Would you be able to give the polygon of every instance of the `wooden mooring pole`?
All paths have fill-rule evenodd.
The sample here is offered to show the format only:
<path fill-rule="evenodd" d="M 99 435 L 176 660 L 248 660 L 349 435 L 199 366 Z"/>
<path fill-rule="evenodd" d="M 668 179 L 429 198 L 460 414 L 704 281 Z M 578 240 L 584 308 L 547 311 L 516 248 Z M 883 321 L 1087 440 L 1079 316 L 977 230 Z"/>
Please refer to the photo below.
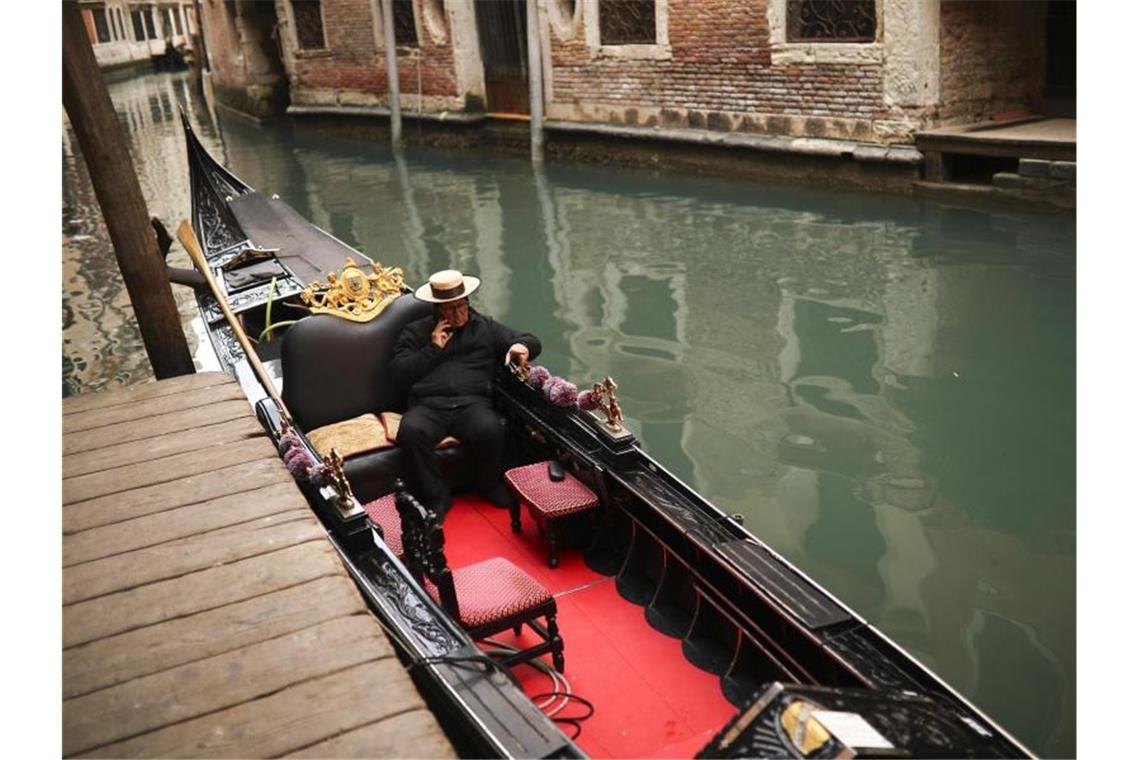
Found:
<path fill-rule="evenodd" d="M 531 151 L 532 161 L 541 163 L 544 159 L 544 104 L 541 42 L 538 0 L 526 0 L 528 72 L 530 115 Z"/>
<path fill-rule="evenodd" d="M 161 379 L 196 372 L 153 229 L 150 223 L 145 201 L 116 115 L 89 42 L 78 2 L 62 2 L 62 41 L 63 103 L 82 151 L 155 377 Z"/>
<path fill-rule="evenodd" d="M 402 119 L 400 89 L 394 27 L 394 18 L 391 0 L 380 0 L 389 94 L 389 100 L 391 139 L 394 147 L 398 148 L 402 146 Z"/>

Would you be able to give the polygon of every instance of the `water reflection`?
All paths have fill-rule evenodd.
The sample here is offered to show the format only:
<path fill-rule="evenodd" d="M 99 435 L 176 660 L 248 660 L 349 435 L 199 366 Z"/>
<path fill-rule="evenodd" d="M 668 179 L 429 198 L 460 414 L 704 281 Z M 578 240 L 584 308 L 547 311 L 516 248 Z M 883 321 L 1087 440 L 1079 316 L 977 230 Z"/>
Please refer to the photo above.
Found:
<path fill-rule="evenodd" d="M 455 267 L 484 278 L 475 305 L 497 317 L 543 336 L 542 364 L 582 385 L 607 374 L 617 377 L 627 421 L 651 454 L 727 512 L 742 512 L 753 531 L 872 621 L 1043 754 L 1075 752 L 1075 225 L 1072 218 L 983 213 L 889 196 L 833 193 L 631 171 L 557 165 L 534 168 L 528 161 L 412 148 L 394 156 L 385 135 L 364 125 L 265 124 L 224 117 L 216 129 L 195 105 L 192 115 L 208 147 L 248 183 L 280 196 L 320 226 L 384 263 L 403 266 L 412 285 L 439 268 Z M 173 106 L 185 97 L 177 78 L 150 77 L 112 87 L 152 208 L 173 221 L 189 209 Z M 80 386 L 95 372 L 67 371 L 68 360 L 103 364 L 123 344 L 124 302 L 111 265 L 65 263 L 65 324 L 65 377 Z M 98 223 L 65 139 L 64 232 L 79 249 Z M 132 376 L 140 361 L 128 358 L 107 376 Z"/>

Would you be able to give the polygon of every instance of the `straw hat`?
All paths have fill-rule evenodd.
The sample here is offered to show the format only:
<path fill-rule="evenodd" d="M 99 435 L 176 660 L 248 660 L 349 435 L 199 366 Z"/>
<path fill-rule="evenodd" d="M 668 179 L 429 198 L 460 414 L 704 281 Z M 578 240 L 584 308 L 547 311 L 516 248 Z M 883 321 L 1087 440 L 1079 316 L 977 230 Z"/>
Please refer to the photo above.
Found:
<path fill-rule="evenodd" d="M 428 283 L 418 288 L 415 292 L 415 298 L 434 303 L 445 303 L 466 297 L 476 290 L 480 283 L 479 278 L 472 276 L 466 276 L 455 270 L 442 270 L 431 275 Z"/>

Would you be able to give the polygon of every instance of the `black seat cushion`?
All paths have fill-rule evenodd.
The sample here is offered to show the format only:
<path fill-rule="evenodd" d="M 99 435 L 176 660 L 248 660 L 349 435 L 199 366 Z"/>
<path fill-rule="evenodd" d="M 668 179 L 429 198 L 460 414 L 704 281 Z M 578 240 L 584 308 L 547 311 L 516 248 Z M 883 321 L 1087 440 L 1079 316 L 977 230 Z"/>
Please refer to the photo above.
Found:
<path fill-rule="evenodd" d="M 406 392 L 393 384 L 390 366 L 395 346 L 404 327 L 409 323 L 432 313 L 432 305 L 404 293 L 371 322 L 359 323 L 328 315 L 309 315 L 290 327 L 283 338 L 281 354 L 282 398 L 299 429 L 307 431 L 353 418 L 365 413 L 388 411 L 403 412 L 406 408 Z M 346 460 L 345 472 L 359 501 L 366 502 L 391 492 L 396 477 L 407 478 L 403 457 L 397 447 L 357 455 Z M 436 451 L 446 477 L 454 486 L 470 480 L 473 475 L 470 458 L 461 446 Z"/>
<path fill-rule="evenodd" d="M 404 293 L 371 322 L 359 323 L 328 315 L 309 315 L 290 327 L 283 339 L 281 357 L 282 397 L 301 430 L 311 430 L 369 412 L 393 411 L 404 412 L 406 405 L 406 393 L 392 382 L 390 366 L 395 346 L 404 327 L 409 323 L 432 313 L 432 305 Z"/>

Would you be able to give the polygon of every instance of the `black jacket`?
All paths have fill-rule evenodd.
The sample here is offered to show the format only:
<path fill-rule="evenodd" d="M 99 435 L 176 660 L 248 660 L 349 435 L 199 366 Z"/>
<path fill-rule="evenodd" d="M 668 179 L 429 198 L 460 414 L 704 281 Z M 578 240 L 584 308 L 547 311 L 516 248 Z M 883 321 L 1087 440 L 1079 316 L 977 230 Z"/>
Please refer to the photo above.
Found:
<path fill-rule="evenodd" d="M 520 343 L 527 347 L 531 361 L 541 352 L 541 342 L 534 335 L 516 331 L 470 308 L 468 322 L 455 332 L 442 350 L 431 342 L 430 336 L 439 319 L 434 315 L 411 323 L 404 328 L 397 343 L 391 367 L 395 381 L 403 391 L 408 392 L 409 405 L 429 397 L 491 397 L 493 373 L 502 363 L 511 344 Z"/>

